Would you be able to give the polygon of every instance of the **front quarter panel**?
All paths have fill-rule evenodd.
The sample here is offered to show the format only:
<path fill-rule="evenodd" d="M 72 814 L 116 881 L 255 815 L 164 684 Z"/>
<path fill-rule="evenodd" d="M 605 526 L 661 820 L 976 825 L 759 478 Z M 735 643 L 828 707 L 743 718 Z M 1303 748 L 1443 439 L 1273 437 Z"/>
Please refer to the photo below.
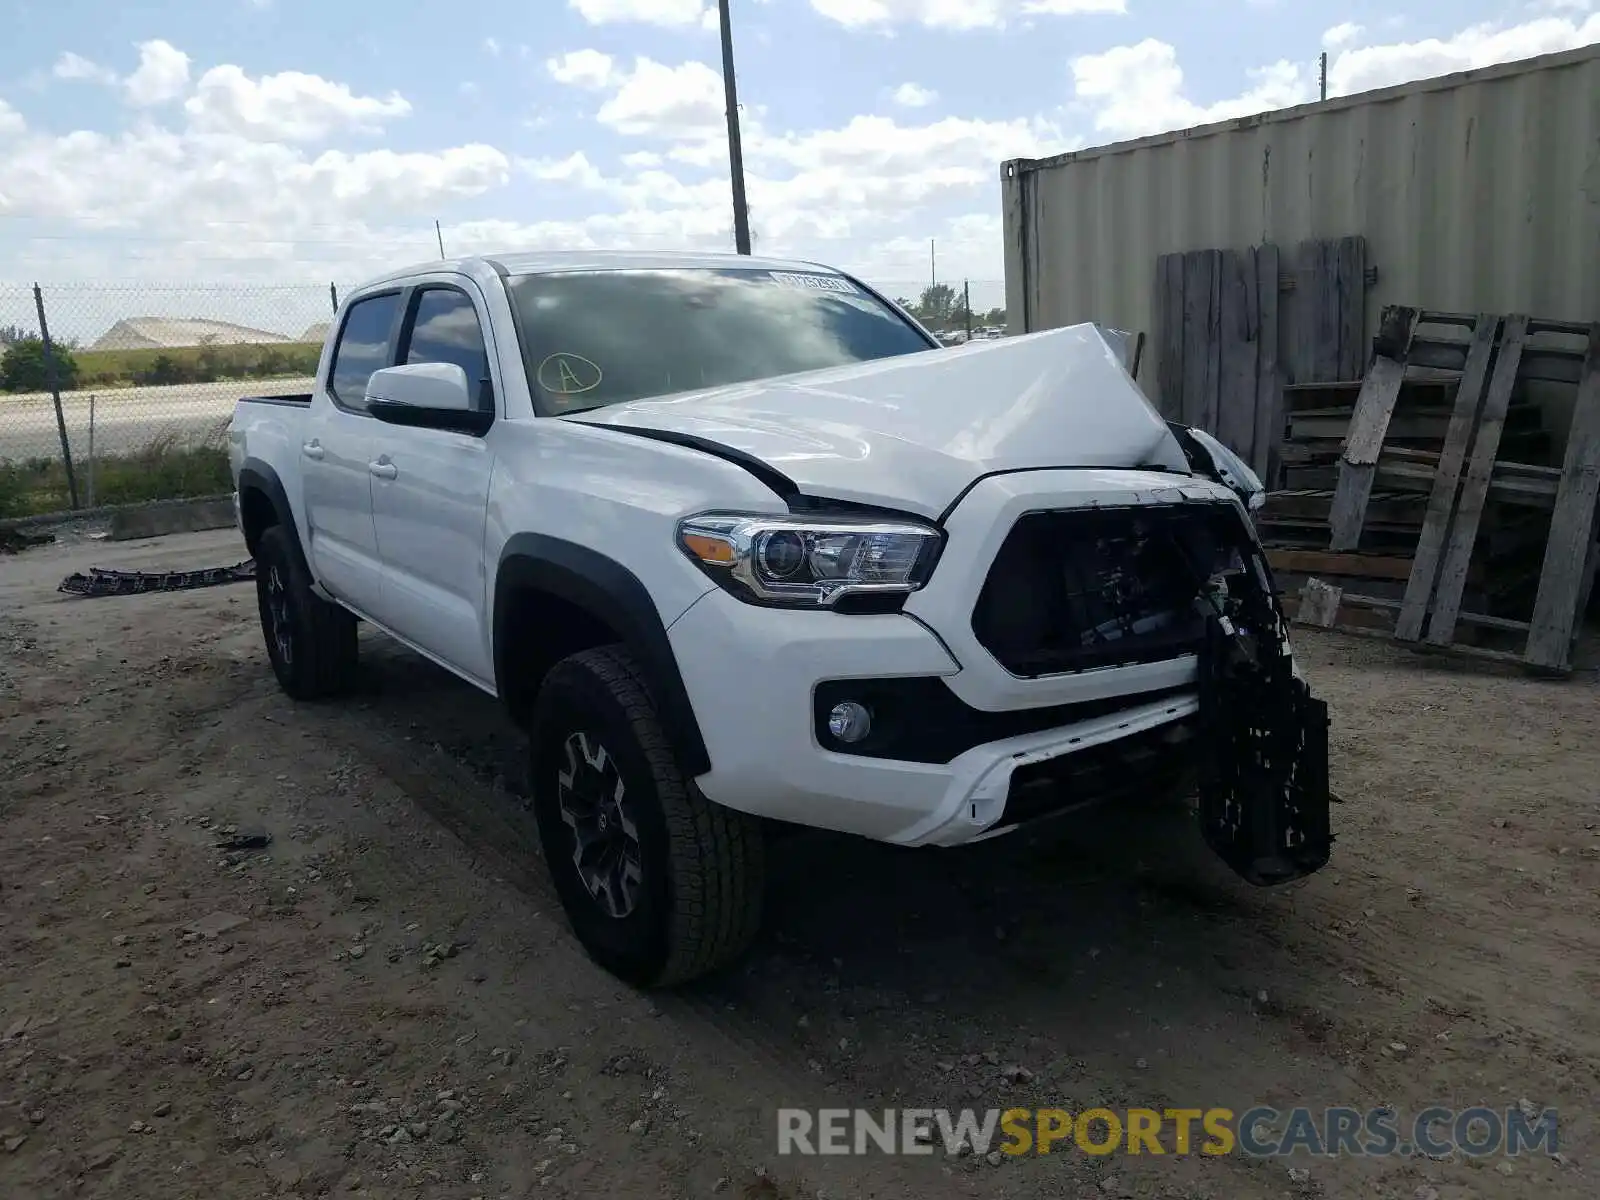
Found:
<path fill-rule="evenodd" d="M 509 540 L 518 533 L 538 533 L 593 549 L 623 566 L 645 584 L 664 626 L 669 626 L 715 584 L 676 547 L 676 526 L 683 517 L 714 509 L 759 513 L 785 513 L 785 503 L 744 469 L 707 454 L 613 430 L 547 417 L 502 421 L 491 431 L 497 460 L 488 502 L 484 553 L 486 564 L 497 565 Z M 493 608 L 494 583 L 490 577 L 485 608 Z M 493 628 L 492 612 L 486 612 L 486 628 Z"/>

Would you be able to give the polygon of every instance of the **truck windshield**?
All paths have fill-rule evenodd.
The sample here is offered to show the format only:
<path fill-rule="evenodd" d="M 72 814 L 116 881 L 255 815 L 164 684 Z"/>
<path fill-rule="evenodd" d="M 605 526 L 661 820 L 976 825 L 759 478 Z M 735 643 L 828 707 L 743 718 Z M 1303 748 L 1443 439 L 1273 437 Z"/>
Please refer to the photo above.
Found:
<path fill-rule="evenodd" d="M 735 269 L 653 269 L 562 272 L 515 277 L 507 281 L 529 376 L 549 413 L 558 415 L 620 402 L 929 350 L 929 342 L 892 308 L 846 279 L 828 273 Z"/>

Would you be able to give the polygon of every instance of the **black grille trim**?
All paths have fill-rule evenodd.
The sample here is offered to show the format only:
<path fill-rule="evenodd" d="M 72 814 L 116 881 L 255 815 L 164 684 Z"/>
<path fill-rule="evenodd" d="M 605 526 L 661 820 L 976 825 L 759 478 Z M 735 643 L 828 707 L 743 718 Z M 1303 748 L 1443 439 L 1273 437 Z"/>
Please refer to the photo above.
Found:
<path fill-rule="evenodd" d="M 1114 802 L 1131 803 L 1193 792 L 1198 776 L 1197 718 L 1189 717 L 1058 757 L 1020 767 L 1012 774 L 1006 803 L 994 830 L 1022 825 L 1087 806 Z"/>
<path fill-rule="evenodd" d="M 1208 609 L 1200 598 L 1207 581 L 1230 558 L 1238 571 L 1228 576 L 1229 587 L 1260 588 L 1246 566 L 1255 557 L 1251 535 L 1233 505 L 1217 501 L 1180 504 L 1034 511 L 1020 516 L 997 553 L 973 612 L 972 629 L 977 639 L 1012 676 L 1030 678 L 1167 660 L 1198 652 L 1204 643 Z"/>

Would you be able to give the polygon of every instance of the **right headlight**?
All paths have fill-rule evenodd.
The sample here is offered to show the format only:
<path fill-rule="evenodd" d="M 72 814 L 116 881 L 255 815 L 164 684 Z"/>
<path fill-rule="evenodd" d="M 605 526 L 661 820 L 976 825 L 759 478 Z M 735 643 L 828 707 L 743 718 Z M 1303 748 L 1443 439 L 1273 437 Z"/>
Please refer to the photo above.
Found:
<path fill-rule="evenodd" d="M 785 607 L 831 608 L 847 597 L 879 596 L 890 602 L 921 587 L 932 570 L 943 537 L 936 528 L 911 522 L 866 520 L 832 517 L 778 516 L 712 513 L 684 519 L 677 528 L 677 545 L 713 579 L 748 602 Z"/>

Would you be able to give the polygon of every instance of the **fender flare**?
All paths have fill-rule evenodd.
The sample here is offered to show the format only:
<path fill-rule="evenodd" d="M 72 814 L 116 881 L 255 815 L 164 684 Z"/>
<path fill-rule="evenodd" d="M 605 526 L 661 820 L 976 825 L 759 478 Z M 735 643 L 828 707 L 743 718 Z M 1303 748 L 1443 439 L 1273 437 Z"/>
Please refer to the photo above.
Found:
<path fill-rule="evenodd" d="M 651 594 L 634 573 L 613 559 L 586 546 L 546 535 L 526 532 L 513 535 L 502 549 L 496 572 L 493 617 L 494 669 L 499 692 L 507 694 L 503 682 L 516 667 L 504 657 L 511 642 L 505 627 L 512 610 L 512 596 L 521 589 L 543 592 L 587 611 L 616 631 L 643 669 L 663 725 L 686 774 L 692 778 L 710 771 L 709 755 L 662 618 Z"/>
<path fill-rule="evenodd" d="M 266 497 L 275 514 L 276 522 L 289 530 L 294 554 L 309 578 L 314 578 L 310 571 L 287 492 L 274 468 L 268 463 L 258 458 L 247 458 L 237 474 L 236 487 L 240 501 L 241 527 L 243 523 L 243 498 L 248 491 L 258 491 Z"/>

